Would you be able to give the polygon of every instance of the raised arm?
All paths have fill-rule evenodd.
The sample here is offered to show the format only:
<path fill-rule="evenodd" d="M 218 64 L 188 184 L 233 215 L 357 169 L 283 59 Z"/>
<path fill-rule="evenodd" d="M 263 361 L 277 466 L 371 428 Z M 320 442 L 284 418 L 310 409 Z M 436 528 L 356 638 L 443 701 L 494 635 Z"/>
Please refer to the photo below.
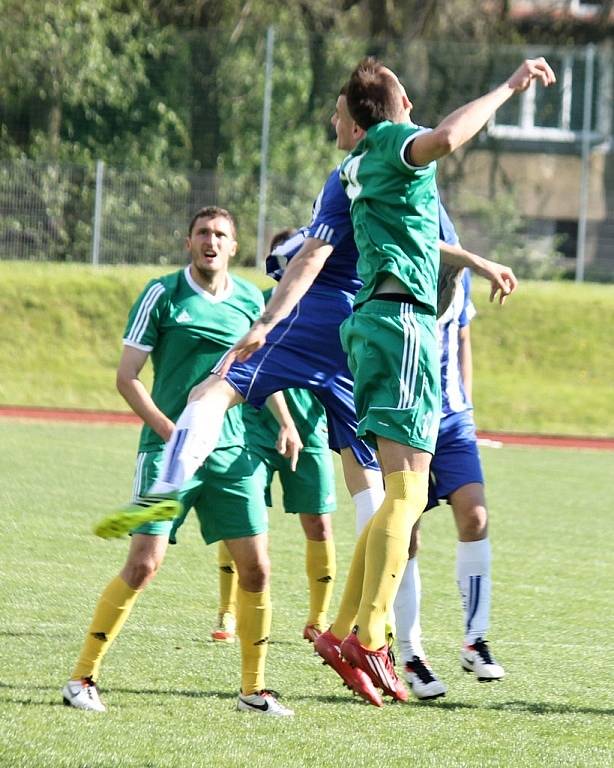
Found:
<path fill-rule="evenodd" d="M 308 290 L 319 273 L 333 250 L 333 246 L 319 239 L 308 237 L 294 257 L 290 260 L 278 285 L 268 302 L 262 315 L 254 324 L 248 333 L 237 342 L 226 355 L 218 373 L 223 379 L 235 360 L 243 362 L 264 345 L 268 333 L 283 319 L 288 315 Z"/>
<path fill-rule="evenodd" d="M 116 385 L 119 392 L 136 414 L 166 442 L 170 439 L 175 425 L 156 405 L 147 389 L 141 381 L 139 375 L 148 357 L 149 352 L 125 344 L 118 366 L 116 377 Z"/>
<path fill-rule="evenodd" d="M 515 94 L 526 90 L 534 80 L 546 87 L 556 82 L 554 72 L 544 58 L 526 59 L 508 80 L 488 93 L 464 105 L 450 114 L 432 131 L 420 135 L 406 147 L 406 160 L 410 165 L 423 166 L 456 150 L 477 134 L 499 107 Z"/>

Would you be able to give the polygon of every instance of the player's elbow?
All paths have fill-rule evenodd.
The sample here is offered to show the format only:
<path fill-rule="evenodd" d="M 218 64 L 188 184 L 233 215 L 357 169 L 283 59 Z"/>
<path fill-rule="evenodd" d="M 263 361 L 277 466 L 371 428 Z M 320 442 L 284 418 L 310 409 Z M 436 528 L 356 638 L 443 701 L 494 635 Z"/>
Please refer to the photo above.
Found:
<path fill-rule="evenodd" d="M 120 395 L 125 396 L 129 384 L 133 377 L 128 375 L 122 368 L 118 368 L 116 375 L 116 388 Z"/>
<path fill-rule="evenodd" d="M 438 157 L 442 157 L 450 153 L 456 149 L 459 144 L 453 127 L 451 126 L 444 126 L 439 128 L 434 132 L 435 148 Z"/>

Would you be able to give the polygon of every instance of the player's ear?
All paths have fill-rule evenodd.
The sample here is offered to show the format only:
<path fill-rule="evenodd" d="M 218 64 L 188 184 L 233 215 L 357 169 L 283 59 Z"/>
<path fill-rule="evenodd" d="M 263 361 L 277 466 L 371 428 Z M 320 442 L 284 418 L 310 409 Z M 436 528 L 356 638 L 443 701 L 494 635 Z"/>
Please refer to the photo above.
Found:
<path fill-rule="evenodd" d="M 187 251 L 191 250 L 191 237 L 187 235 L 184 241 L 184 246 Z"/>

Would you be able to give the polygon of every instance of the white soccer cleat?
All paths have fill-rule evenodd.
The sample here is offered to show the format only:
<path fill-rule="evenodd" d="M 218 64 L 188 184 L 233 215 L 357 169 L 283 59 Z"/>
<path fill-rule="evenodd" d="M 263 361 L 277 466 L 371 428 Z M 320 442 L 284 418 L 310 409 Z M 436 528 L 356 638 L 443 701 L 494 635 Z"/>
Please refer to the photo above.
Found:
<path fill-rule="evenodd" d="M 234 643 L 236 634 L 236 619 L 234 615 L 228 611 L 218 616 L 218 623 L 211 633 L 212 640 L 216 642 L 230 643 Z"/>
<path fill-rule="evenodd" d="M 271 691 L 263 690 L 249 695 L 239 694 L 237 702 L 237 710 L 253 712 L 259 714 L 278 717 L 290 716 L 294 716 L 294 711 L 283 706 L 276 698 L 277 694 Z"/>
<path fill-rule="evenodd" d="M 90 677 L 77 680 L 70 680 L 64 687 L 62 691 L 64 705 L 84 710 L 100 712 L 106 711 L 106 708 L 100 699 L 96 685 Z"/>
<path fill-rule="evenodd" d="M 404 676 L 414 696 L 420 700 L 432 700 L 446 695 L 447 689 L 444 683 L 437 678 L 430 666 L 426 660 L 414 655 L 412 659 L 404 664 Z"/>
<path fill-rule="evenodd" d="M 479 637 L 473 644 L 464 647 L 460 653 L 460 660 L 462 668 L 469 673 L 474 673 L 479 682 L 488 682 L 501 679 L 505 676 L 505 672 L 503 668 L 494 658 L 491 654 L 486 641 Z"/>

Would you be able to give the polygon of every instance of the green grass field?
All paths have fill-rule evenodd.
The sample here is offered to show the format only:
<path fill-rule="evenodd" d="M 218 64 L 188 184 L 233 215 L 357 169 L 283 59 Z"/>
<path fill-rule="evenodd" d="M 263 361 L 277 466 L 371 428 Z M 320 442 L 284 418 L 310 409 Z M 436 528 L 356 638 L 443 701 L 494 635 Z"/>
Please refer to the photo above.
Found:
<path fill-rule="evenodd" d="M 461 634 L 461 613 L 454 580 L 455 537 L 450 512 L 444 507 L 424 519 L 421 563 L 424 589 L 423 630 L 432 665 L 449 686 L 448 697 L 433 704 L 386 705 L 382 711 L 351 697 L 332 671 L 321 666 L 301 637 L 305 614 L 302 537 L 297 521 L 275 509 L 271 515 L 274 615 L 267 681 L 297 713 L 293 721 L 273 721 L 233 710 L 238 686 L 239 648 L 217 646 L 207 641 L 216 610 L 215 550 L 201 543 L 193 520 L 171 552 L 158 578 L 143 596 L 104 665 L 100 688 L 109 712 L 100 715 L 63 708 L 59 691 L 69 675 L 98 593 L 124 562 L 126 541 L 103 542 L 90 534 L 93 521 L 129 496 L 137 428 L 0 420 L 3 449 L 0 456 L 2 518 L 0 544 L 1 665 L 0 670 L 0 766 L 10 768 L 171 768 L 209 766 L 257 768 L 364 766 L 503 767 L 558 766 L 601 768 L 614 765 L 612 722 L 614 714 L 614 619 L 612 611 L 612 453 L 556 449 L 486 448 L 483 453 L 488 482 L 494 562 L 492 647 L 509 674 L 500 684 L 480 684 L 460 671 L 457 658 Z M 340 485 L 340 508 L 335 519 L 341 582 L 345 574 L 353 537 L 352 510 Z"/>

